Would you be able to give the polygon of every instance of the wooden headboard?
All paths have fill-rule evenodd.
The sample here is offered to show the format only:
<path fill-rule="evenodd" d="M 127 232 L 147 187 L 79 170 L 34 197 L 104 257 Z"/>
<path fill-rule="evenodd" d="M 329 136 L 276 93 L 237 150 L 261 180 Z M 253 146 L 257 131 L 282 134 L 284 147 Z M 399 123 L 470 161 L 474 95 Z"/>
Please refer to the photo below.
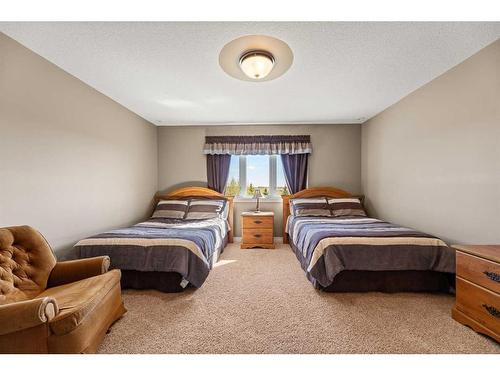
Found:
<path fill-rule="evenodd" d="M 359 195 L 354 195 L 350 193 L 340 189 L 333 187 L 317 187 L 315 188 L 310 188 L 302 190 L 294 194 L 282 196 L 283 203 L 283 243 L 289 243 L 288 236 L 285 231 L 288 218 L 290 214 L 289 200 L 297 198 L 309 198 L 320 197 L 337 198 L 360 197 Z"/>
<path fill-rule="evenodd" d="M 192 198 L 215 199 L 221 199 L 226 200 L 228 205 L 229 205 L 228 220 L 231 229 L 228 233 L 228 242 L 233 243 L 233 232 L 234 228 L 233 223 L 233 197 L 226 196 L 213 190 L 207 188 L 201 187 L 185 187 L 173 191 L 167 192 L 159 192 L 155 194 L 154 201 L 154 208 L 160 200 L 167 199 L 183 199 Z"/>

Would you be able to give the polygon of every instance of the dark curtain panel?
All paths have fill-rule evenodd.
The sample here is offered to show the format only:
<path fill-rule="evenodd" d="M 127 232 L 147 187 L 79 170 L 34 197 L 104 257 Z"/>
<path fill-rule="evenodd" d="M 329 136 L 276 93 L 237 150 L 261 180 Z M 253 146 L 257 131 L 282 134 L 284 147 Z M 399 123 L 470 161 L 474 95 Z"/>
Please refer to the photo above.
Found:
<path fill-rule="evenodd" d="M 286 182 L 290 193 L 293 194 L 297 193 L 297 192 L 306 188 L 307 180 L 308 158 L 309 154 L 281 154 L 281 159 Z"/>
<path fill-rule="evenodd" d="M 231 155 L 227 154 L 213 155 L 207 154 L 207 174 L 208 188 L 216 191 L 220 193 L 223 193 L 228 179 Z"/>

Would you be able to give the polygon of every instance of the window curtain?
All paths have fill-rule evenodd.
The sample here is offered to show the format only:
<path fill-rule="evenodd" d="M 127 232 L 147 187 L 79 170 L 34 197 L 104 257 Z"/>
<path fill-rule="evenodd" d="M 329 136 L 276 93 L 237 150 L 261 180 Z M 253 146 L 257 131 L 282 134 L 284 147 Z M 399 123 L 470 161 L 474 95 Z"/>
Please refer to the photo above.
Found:
<path fill-rule="evenodd" d="M 312 152 L 312 148 L 309 135 L 304 135 L 280 136 L 273 135 L 267 136 L 209 136 L 205 138 L 204 153 L 208 155 L 221 155 L 225 154 L 234 155 L 271 155 L 294 154 L 308 154 Z"/>
<path fill-rule="evenodd" d="M 309 154 L 281 154 L 281 159 L 283 167 L 284 174 L 288 189 L 291 194 L 294 194 L 306 188 L 307 186 L 307 180 L 308 158 Z"/>
<path fill-rule="evenodd" d="M 231 155 L 225 154 L 220 155 L 216 154 L 217 155 L 207 155 L 207 176 L 208 188 L 216 191 L 220 193 L 224 193 L 225 188 L 228 178 L 230 165 Z"/>
<path fill-rule="evenodd" d="M 301 190 L 306 188 L 307 180 L 308 156 L 312 151 L 312 147 L 309 135 L 259 135 L 255 136 L 206 136 L 205 143 L 203 152 L 207 155 L 207 167 L 208 187 L 222 193 L 227 182 L 231 155 L 281 155 L 282 164 L 288 189 L 293 194 Z"/>

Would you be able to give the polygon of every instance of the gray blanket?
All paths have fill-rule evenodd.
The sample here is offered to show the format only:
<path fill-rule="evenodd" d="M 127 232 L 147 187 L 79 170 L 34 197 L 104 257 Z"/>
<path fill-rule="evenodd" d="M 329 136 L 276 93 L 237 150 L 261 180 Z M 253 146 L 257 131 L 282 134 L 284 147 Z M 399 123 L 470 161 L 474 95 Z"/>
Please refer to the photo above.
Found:
<path fill-rule="evenodd" d="M 224 239 L 228 231 L 228 223 L 222 219 L 192 220 L 188 221 L 172 219 L 151 219 L 128 228 L 114 230 L 96 235 L 79 241 L 74 247 L 77 254 L 80 258 L 108 255 L 111 260 L 111 267 L 124 270 L 147 271 L 176 272 L 182 275 L 184 279 L 194 286 L 201 287 L 224 245 Z"/>
<path fill-rule="evenodd" d="M 328 217 L 298 217 L 290 216 L 287 223 L 287 233 L 298 258 L 309 279 L 315 287 L 326 287 L 332 283 L 336 275 L 344 270 L 377 271 L 408 270 L 428 270 L 451 273 L 455 273 L 455 252 L 441 240 L 431 235 L 420 232 L 376 219 L 363 217 L 332 218 Z"/>

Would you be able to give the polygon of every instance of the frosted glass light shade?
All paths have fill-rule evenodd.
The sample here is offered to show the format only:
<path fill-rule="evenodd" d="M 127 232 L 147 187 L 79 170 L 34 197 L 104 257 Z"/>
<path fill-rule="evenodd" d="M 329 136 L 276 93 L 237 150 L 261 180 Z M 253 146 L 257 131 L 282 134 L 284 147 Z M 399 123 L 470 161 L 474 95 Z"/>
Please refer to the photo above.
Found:
<path fill-rule="evenodd" d="M 272 55 L 262 51 L 253 51 L 244 54 L 240 60 L 240 65 L 241 69 L 245 75 L 252 79 L 258 80 L 266 77 L 272 70 L 274 66 L 274 59 Z"/>
<path fill-rule="evenodd" d="M 228 42 L 221 50 L 219 54 L 219 64 L 223 71 L 235 79 L 257 83 L 266 81 L 270 81 L 282 76 L 291 66 L 293 62 L 293 53 L 290 48 L 285 42 L 267 35 L 246 35 Z M 272 60 L 272 69 L 264 77 L 260 72 L 257 80 L 251 70 L 247 76 L 242 67 L 242 59 L 250 55 L 254 55 L 257 53 L 263 54 L 267 57 L 266 61 Z"/>

